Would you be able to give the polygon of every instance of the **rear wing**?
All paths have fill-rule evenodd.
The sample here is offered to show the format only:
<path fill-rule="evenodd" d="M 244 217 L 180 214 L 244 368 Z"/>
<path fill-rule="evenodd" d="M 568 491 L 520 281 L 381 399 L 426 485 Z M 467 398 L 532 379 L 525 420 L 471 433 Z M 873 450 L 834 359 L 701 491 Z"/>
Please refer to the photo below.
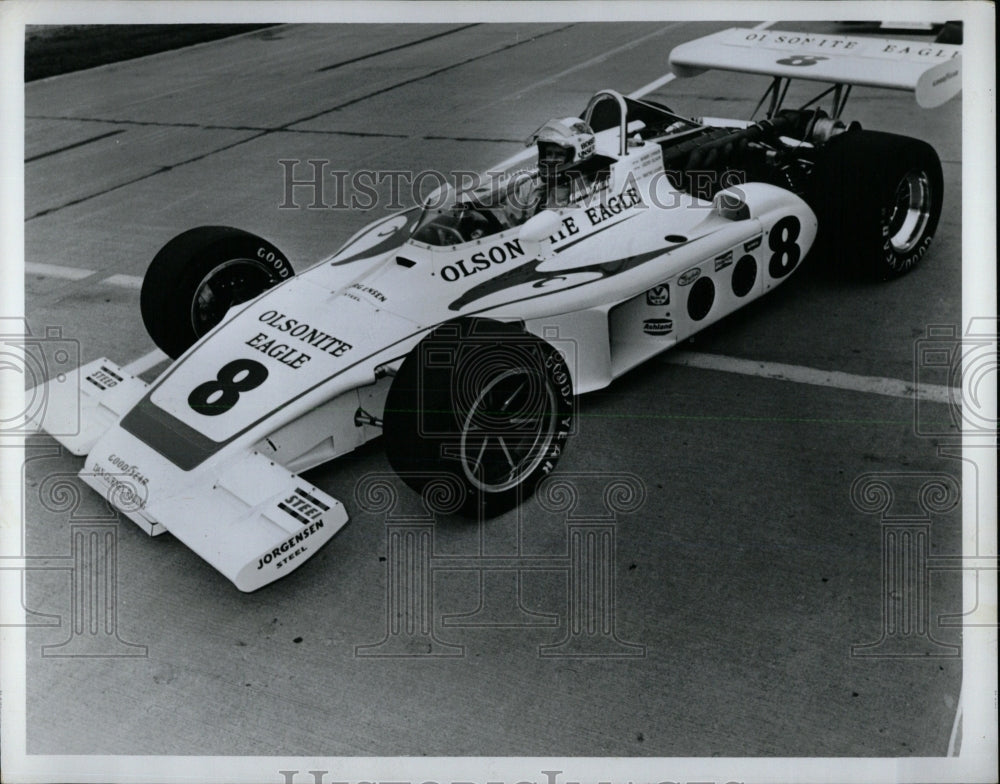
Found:
<path fill-rule="evenodd" d="M 803 79 L 850 86 L 854 85 L 914 92 L 918 106 L 931 109 L 946 102 L 961 90 L 961 46 L 892 39 L 731 28 L 675 47 L 668 57 L 672 71 L 679 77 L 695 76 L 711 68 L 772 76 L 776 79 Z"/>

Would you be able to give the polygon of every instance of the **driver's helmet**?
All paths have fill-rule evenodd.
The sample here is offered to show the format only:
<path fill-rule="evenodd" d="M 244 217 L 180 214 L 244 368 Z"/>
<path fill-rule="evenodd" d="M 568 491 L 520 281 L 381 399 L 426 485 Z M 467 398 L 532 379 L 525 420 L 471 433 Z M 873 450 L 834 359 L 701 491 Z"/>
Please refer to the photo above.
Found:
<path fill-rule="evenodd" d="M 527 141 L 527 146 L 537 143 L 539 172 L 544 175 L 553 175 L 563 168 L 589 158 L 595 151 L 595 136 L 589 125 L 579 118 L 570 117 L 550 120 L 538 129 Z"/>

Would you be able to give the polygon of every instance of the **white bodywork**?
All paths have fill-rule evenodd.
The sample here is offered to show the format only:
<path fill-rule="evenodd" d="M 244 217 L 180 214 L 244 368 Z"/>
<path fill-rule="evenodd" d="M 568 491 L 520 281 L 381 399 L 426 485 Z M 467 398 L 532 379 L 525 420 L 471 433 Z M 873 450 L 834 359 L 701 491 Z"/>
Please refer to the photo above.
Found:
<path fill-rule="evenodd" d="M 467 242 L 431 245 L 411 237 L 422 213 L 416 209 L 383 218 L 357 234 L 337 253 L 231 312 L 149 386 L 104 358 L 84 366 L 70 383 L 49 382 L 47 414 L 39 426 L 51 433 L 67 432 L 60 413 L 80 405 L 81 430 L 58 439 L 75 453 L 88 455 L 80 476 L 150 535 L 169 530 L 245 592 L 260 587 L 297 568 L 349 519 L 342 504 L 300 478 L 299 472 L 351 451 L 382 432 L 377 425 L 395 368 L 433 327 L 460 316 L 476 316 L 516 322 L 559 349 L 567 360 L 576 394 L 603 388 L 626 371 L 766 293 L 786 279 L 809 250 L 817 233 L 817 219 L 805 202 L 791 192 L 767 184 L 750 183 L 719 192 L 711 203 L 677 190 L 665 175 L 661 146 L 612 128 L 597 133 L 596 154 L 611 162 L 607 186 L 574 203 Z M 744 31 L 729 31 L 674 50 L 674 68 L 718 67 Z M 751 71 L 762 47 L 752 45 L 738 68 Z M 622 102 L 621 95 L 605 90 L 606 99 Z M 510 171 L 524 164 L 514 159 Z"/>
<path fill-rule="evenodd" d="M 938 43 L 864 37 L 732 28 L 673 48 L 670 55 L 671 68 L 678 76 L 692 76 L 709 69 L 717 69 L 834 83 L 909 91 L 914 92 L 917 103 L 925 109 L 939 106 L 955 96 L 961 89 L 961 46 Z"/>

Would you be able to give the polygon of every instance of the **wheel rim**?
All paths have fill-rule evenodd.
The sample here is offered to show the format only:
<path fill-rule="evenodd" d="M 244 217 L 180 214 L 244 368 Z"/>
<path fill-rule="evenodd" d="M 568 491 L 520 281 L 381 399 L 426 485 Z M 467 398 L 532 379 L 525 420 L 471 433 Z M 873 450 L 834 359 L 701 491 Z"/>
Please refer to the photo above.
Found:
<path fill-rule="evenodd" d="M 275 282 L 266 267 L 251 259 L 232 259 L 215 268 L 197 285 L 191 306 L 191 325 L 196 335 L 201 337 L 220 322 L 229 308 L 251 299 L 270 287 Z"/>
<path fill-rule="evenodd" d="M 892 248 L 899 253 L 908 253 L 918 245 L 930 220 L 932 197 L 929 179 L 924 171 L 909 171 L 900 181 L 895 192 L 892 212 L 888 224 L 888 235 Z"/>
<path fill-rule="evenodd" d="M 463 422 L 460 445 L 460 458 L 465 476 L 472 485 L 482 492 L 497 493 L 513 488 L 533 472 L 545 457 L 555 437 L 557 418 L 556 391 L 536 374 L 524 369 L 512 369 L 502 373 L 487 383 L 473 402 Z"/>

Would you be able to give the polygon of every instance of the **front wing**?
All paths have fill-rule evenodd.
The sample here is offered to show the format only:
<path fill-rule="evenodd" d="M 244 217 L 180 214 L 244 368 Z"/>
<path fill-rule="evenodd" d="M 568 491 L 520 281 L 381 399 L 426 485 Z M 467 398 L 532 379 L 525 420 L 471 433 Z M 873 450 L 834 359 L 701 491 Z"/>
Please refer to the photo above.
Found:
<path fill-rule="evenodd" d="M 343 504 L 305 480 L 256 451 L 244 450 L 197 471 L 183 471 L 117 425 L 118 418 L 145 393 L 147 385 L 104 357 L 45 385 L 46 409 L 41 426 L 75 454 L 89 453 L 79 477 L 151 536 L 168 530 L 243 591 L 253 591 L 289 573 L 317 552 L 349 519 Z M 69 427 L 71 419 L 77 417 L 80 427 Z"/>

